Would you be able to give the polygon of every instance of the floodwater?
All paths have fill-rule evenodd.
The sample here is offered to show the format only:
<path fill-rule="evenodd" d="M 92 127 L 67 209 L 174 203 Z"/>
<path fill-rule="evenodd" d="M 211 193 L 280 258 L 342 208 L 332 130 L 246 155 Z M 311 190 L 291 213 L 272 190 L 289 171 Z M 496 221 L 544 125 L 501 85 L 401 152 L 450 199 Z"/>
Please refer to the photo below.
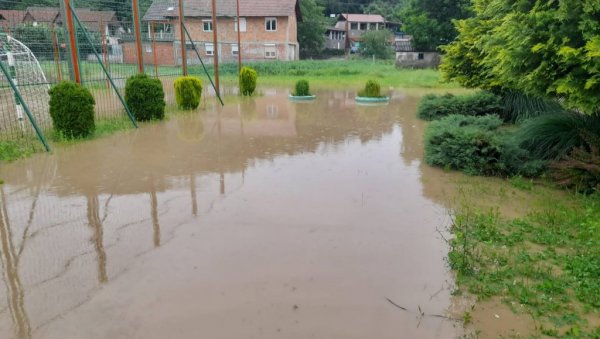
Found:
<path fill-rule="evenodd" d="M 414 118 L 419 93 L 395 92 L 389 106 L 356 106 L 353 91 L 320 91 L 315 102 L 299 103 L 288 102 L 286 89 L 270 89 L 255 99 L 235 99 L 220 110 L 213 105 L 199 112 L 177 115 L 166 122 L 150 124 L 140 129 L 57 149 L 54 153 L 2 165 L 0 176 L 6 183 L 0 186 L 0 247 L 2 275 L 0 282 L 0 338 L 214 338 L 453 338 L 463 334 L 460 323 L 451 319 L 453 278 L 444 260 L 448 248 L 441 236 L 449 221 L 443 202 L 444 173 L 421 164 L 424 123 Z"/>

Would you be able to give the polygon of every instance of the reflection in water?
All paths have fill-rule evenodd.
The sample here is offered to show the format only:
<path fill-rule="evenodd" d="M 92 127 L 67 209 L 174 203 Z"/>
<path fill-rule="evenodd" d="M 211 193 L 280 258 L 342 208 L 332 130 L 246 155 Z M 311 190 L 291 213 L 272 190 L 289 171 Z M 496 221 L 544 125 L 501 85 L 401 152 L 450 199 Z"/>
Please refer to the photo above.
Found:
<path fill-rule="evenodd" d="M 12 238 L 10 223 L 3 186 L 0 184 L 0 235 L 1 247 L 0 256 L 2 260 L 2 266 L 4 274 L 4 281 L 7 292 L 7 297 L 8 307 L 11 315 L 17 338 L 31 338 L 31 330 L 29 318 L 25 309 L 24 298 L 24 291 L 19 274 L 18 265 L 19 267 L 19 257 L 15 251 Z"/>
<path fill-rule="evenodd" d="M 106 283 L 108 279 L 106 268 L 107 264 L 107 259 L 104 244 L 103 228 L 100 216 L 98 196 L 96 195 L 86 196 L 87 200 L 87 214 L 88 224 L 93 230 L 93 242 L 97 256 L 98 274 L 98 279 L 100 283 Z"/>
<path fill-rule="evenodd" d="M 151 214 L 153 229 L 153 243 L 155 247 L 159 247 L 161 243 L 160 244 L 161 239 L 160 228 L 158 217 L 158 204 L 156 191 L 154 189 L 150 191 L 151 209 Z"/>
<path fill-rule="evenodd" d="M 0 173 L 10 194 L 0 220 L 7 301 L 0 299 L 0 311 L 6 302 L 14 319 L 16 334 L 0 323 L 0 337 L 60 338 L 61 328 L 73 329 L 72 337 L 87 337 L 90 325 L 98 328 L 97 337 L 110 337 L 110 324 L 127 337 L 154 337 L 151 324 L 142 324 L 138 335 L 123 323 L 147 320 L 147 312 L 163 309 L 160 304 L 150 310 L 134 301 L 153 303 L 152 294 L 167 304 L 185 293 L 195 306 L 163 308 L 186 319 L 183 314 L 215 314 L 203 320 L 207 337 L 216 337 L 208 328 L 227 313 L 245 318 L 263 306 L 255 300 L 271 301 L 277 311 L 269 323 L 286 313 L 277 307 L 292 308 L 287 304 L 314 303 L 302 319 L 316 328 L 328 327 L 307 315 L 332 322 L 362 315 L 353 312 L 367 312 L 390 333 L 398 323 L 414 328 L 414 319 L 404 318 L 388 305 L 380 294 L 416 306 L 423 294 L 432 295 L 447 276 L 441 259 L 444 248 L 427 229 L 437 221 L 431 202 L 424 197 L 420 170 L 422 125 L 413 117 L 417 98 L 393 99 L 389 106 L 356 107 L 352 91 L 320 91 L 314 103 L 292 103 L 287 98 L 287 90 L 276 89 L 256 98 L 239 98 L 237 102 L 216 110 L 178 116 L 164 123 L 147 125 L 142 129 L 60 149 L 52 157 L 56 173 L 49 177 L 41 168 L 41 156 L 1 166 Z M 33 205 L 41 216 L 36 219 L 30 245 L 24 251 L 24 285 L 19 279 L 8 222 L 7 209 L 25 225 Z M 412 338 L 451 337 L 437 332 L 448 328 L 436 322 L 431 329 L 416 329 Z M 156 265 L 139 268 L 139 257 L 161 245 Z M 376 338 L 391 337 L 366 323 L 345 325 L 350 333 L 373 330 Z M 38 202 L 26 170 L 35 169 L 31 174 L 44 188 Z M 197 249 L 199 254 L 192 259 L 179 259 L 178 246 Z M 170 276 L 172 263 L 203 269 L 178 272 L 184 276 Z M 246 335 L 248 323 L 227 330 L 243 332 L 230 337 L 259 338 L 269 335 Z M 195 223 L 204 237 L 194 237 L 178 229 Z M 449 302 L 441 292 L 430 308 L 446 308 Z M 396 262 L 418 256 L 421 264 L 406 268 Z M 33 312 L 30 328 L 23 301 L 26 293 Z M 201 325 L 194 321 L 179 324 L 197 334 Z M 359 308 L 346 304 L 348 295 L 359 296 Z M 87 308 L 109 310 L 84 319 Z M 160 285 L 154 291 L 138 284 L 142 281 Z M 81 233 L 83 223 L 93 230 L 91 245 L 88 233 Z M 299 284 L 305 292 L 290 296 L 284 290 L 300 291 Z M 220 235 L 212 225 L 224 226 Z M 195 296 L 207 298 L 206 302 L 196 302 Z M 44 257 L 57 247 L 56 256 Z M 213 243 L 193 243 L 202 238 Z M 147 241 L 151 227 L 153 242 Z M 239 305 L 233 310 L 222 305 Z M 349 337 L 338 333 L 328 337 Z M 311 337 L 308 332 L 295 337 Z M 403 276 L 408 270 L 414 277 Z M 100 204 L 105 215 L 100 217 Z"/>

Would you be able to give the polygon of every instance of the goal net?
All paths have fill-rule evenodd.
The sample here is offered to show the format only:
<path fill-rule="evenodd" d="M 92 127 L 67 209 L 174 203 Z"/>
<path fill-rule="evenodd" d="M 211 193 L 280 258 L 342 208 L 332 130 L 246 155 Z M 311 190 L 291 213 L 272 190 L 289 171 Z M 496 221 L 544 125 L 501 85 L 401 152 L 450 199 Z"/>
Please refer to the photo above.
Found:
<path fill-rule="evenodd" d="M 10 77 L 15 84 L 31 113 L 41 127 L 50 127 L 50 121 L 48 105 L 49 101 L 49 85 L 39 61 L 27 46 L 7 34 L 0 34 L 0 60 L 8 71 Z M 23 107 L 22 103 L 12 89 L 5 74 L 0 71 L 0 133 L 34 132 Z"/>

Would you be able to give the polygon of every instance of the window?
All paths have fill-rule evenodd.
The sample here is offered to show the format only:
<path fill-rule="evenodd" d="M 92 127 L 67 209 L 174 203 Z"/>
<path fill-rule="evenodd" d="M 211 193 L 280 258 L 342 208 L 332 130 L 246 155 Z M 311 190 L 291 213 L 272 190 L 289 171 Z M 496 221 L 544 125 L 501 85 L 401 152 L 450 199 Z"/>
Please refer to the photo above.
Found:
<path fill-rule="evenodd" d="M 276 31 L 277 29 L 277 19 L 275 18 L 266 18 L 265 21 L 266 31 Z"/>
<path fill-rule="evenodd" d="M 205 46 L 206 55 L 214 55 L 214 45 L 211 43 L 206 43 Z"/>
<path fill-rule="evenodd" d="M 418 53 L 418 60 L 424 60 L 424 53 Z"/>
<path fill-rule="evenodd" d="M 213 28 L 212 27 L 212 21 L 210 20 L 203 20 L 203 31 L 206 32 L 212 32 Z"/>
<path fill-rule="evenodd" d="M 148 43 L 146 44 L 145 45 L 145 49 L 146 53 L 151 53 L 152 51 L 152 45 Z"/>
<path fill-rule="evenodd" d="M 246 32 L 246 18 L 240 18 L 240 32 Z M 234 31 L 237 32 L 237 18 L 234 18 Z"/>
<path fill-rule="evenodd" d="M 266 44 L 265 47 L 265 58 L 276 58 L 277 53 L 276 52 L 276 46 L 273 44 Z"/>
<path fill-rule="evenodd" d="M 350 25 L 350 29 L 353 30 L 358 30 L 358 23 L 351 23 Z"/>
<path fill-rule="evenodd" d="M 239 48 L 237 44 L 232 44 L 231 47 L 231 51 L 232 55 L 237 56 L 239 53 Z"/>
<path fill-rule="evenodd" d="M 360 23 L 360 30 L 367 30 L 367 23 Z"/>

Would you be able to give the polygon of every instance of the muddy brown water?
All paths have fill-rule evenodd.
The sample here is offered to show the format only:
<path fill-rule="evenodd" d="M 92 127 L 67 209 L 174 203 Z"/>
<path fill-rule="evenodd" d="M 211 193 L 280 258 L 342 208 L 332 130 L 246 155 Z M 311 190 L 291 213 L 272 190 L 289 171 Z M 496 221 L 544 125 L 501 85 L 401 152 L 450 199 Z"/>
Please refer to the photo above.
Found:
<path fill-rule="evenodd" d="M 458 322 L 430 315 L 452 315 L 452 276 L 444 261 L 448 249 L 438 231 L 449 222 L 443 202 L 444 173 L 421 164 L 424 123 L 414 117 L 419 93 L 395 91 L 389 106 L 356 106 L 353 91 L 319 91 L 316 102 L 290 103 L 285 89 L 270 89 L 255 99 L 233 101 L 220 110 L 211 105 L 203 111 L 173 116 L 169 121 L 58 149 L 52 155 L 42 155 L 0 166 L 0 176 L 6 183 L 0 187 L 0 237 L 2 269 L 0 284 L 0 338 L 455 338 L 463 333 Z"/>

